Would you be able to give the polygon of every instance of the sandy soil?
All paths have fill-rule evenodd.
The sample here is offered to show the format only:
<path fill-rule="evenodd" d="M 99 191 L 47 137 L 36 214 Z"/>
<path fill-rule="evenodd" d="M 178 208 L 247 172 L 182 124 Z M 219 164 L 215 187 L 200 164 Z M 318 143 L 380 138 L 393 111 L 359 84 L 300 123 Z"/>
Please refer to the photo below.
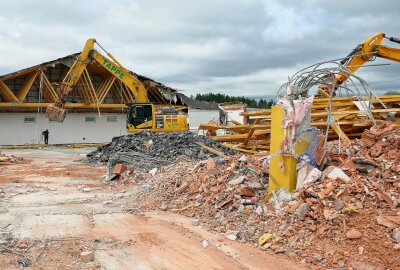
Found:
<path fill-rule="evenodd" d="M 91 149 L 63 149 L 27 150 L 19 149 L 2 151 L 7 154 L 13 154 L 24 158 L 25 162 L 0 167 L 0 269 L 227 269 L 308 269 L 288 261 L 279 255 L 271 255 L 247 245 L 230 241 L 223 237 L 205 230 L 199 226 L 195 226 L 190 218 L 171 213 L 155 211 L 143 213 L 128 204 L 126 199 L 134 197 L 135 192 L 134 188 L 110 186 L 104 183 L 105 167 L 94 167 L 79 161 Z M 83 251 L 93 252 L 95 258 L 87 262 L 83 261 L 80 255 Z M 203 246 L 204 239 L 208 244 L 207 248 Z"/>

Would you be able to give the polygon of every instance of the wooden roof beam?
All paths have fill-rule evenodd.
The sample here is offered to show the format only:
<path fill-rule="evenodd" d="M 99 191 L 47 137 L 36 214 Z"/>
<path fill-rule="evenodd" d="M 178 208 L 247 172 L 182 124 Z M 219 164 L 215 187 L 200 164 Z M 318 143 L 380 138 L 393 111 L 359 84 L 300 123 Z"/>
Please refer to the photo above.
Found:
<path fill-rule="evenodd" d="M 11 102 L 19 102 L 18 98 L 14 95 L 14 94 L 2 80 L 0 82 L 0 94 L 6 101 Z"/>
<path fill-rule="evenodd" d="M 46 76 L 43 71 L 41 71 L 41 75 L 43 79 L 43 85 L 44 83 L 43 91 L 47 91 L 48 97 L 50 97 L 51 100 L 48 101 L 52 102 L 56 102 L 58 99 L 58 95 L 57 93 L 52 86 L 50 82 Z"/>
<path fill-rule="evenodd" d="M 38 70 L 27 75 L 27 76 L 24 80 L 23 84 L 19 91 L 17 95 L 18 100 L 21 102 L 23 102 L 26 97 L 27 94 L 31 88 L 39 72 Z"/>

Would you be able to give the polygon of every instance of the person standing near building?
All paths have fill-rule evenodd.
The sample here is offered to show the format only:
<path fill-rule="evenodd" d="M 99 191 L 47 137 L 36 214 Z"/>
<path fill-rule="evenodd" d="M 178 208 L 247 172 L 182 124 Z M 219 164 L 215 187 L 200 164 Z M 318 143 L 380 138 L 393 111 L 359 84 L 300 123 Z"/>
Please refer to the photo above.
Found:
<path fill-rule="evenodd" d="M 47 128 L 46 130 L 42 132 L 43 136 L 44 136 L 44 140 L 45 144 L 48 144 L 49 132 Z"/>

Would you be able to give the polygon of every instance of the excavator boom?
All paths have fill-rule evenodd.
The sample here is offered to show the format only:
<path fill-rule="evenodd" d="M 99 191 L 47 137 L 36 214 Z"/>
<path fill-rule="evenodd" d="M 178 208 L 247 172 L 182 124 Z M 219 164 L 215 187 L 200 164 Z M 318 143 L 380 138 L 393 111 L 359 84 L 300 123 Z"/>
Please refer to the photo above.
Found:
<path fill-rule="evenodd" d="M 111 59 L 104 56 L 94 49 L 95 42 L 97 43 L 95 39 L 88 39 L 82 52 L 72 66 L 62 82 L 60 87 L 58 90 L 59 100 L 46 108 L 46 116 L 51 120 L 59 122 L 63 122 L 66 115 L 66 111 L 64 108 L 65 103 L 67 102 L 68 96 L 81 77 L 87 65 L 94 61 L 106 68 L 111 74 L 124 83 L 134 94 L 136 102 L 148 102 L 147 92 L 143 84 L 109 53 L 103 49 Z"/>
<path fill-rule="evenodd" d="M 367 62 L 372 60 L 376 57 L 383 58 L 393 61 L 400 62 L 400 48 L 394 48 L 387 46 L 381 45 L 383 39 L 387 39 L 392 42 L 400 43 L 400 39 L 392 37 L 386 37 L 385 33 L 380 33 L 366 39 L 363 43 L 359 44 L 356 48 L 352 50 L 350 54 L 345 57 L 340 63 L 343 67 L 342 71 L 336 76 L 336 81 L 334 87 L 329 88 L 321 86 L 318 90 L 320 94 L 326 97 L 329 97 L 329 95 L 326 91 L 328 88 L 328 92 L 335 92 L 337 87 L 346 81 L 351 74 L 356 72 L 360 68 Z"/>
<path fill-rule="evenodd" d="M 57 102 L 47 107 L 46 111 L 46 115 L 49 119 L 60 122 L 64 121 L 66 114 L 64 107 L 69 95 L 85 71 L 88 64 L 95 62 L 104 68 L 117 79 L 127 86 L 133 94 L 135 102 L 128 105 L 127 125 L 126 127 L 128 132 L 148 131 L 157 132 L 169 132 L 184 131 L 188 130 L 187 120 L 187 116 L 179 113 L 174 106 L 163 104 L 153 104 L 149 102 L 146 88 L 136 76 L 128 70 L 113 56 L 99 45 L 95 39 L 88 39 L 83 50 L 68 72 L 61 84 L 58 90 L 59 98 Z M 96 42 L 108 57 L 105 56 L 93 48 Z"/>

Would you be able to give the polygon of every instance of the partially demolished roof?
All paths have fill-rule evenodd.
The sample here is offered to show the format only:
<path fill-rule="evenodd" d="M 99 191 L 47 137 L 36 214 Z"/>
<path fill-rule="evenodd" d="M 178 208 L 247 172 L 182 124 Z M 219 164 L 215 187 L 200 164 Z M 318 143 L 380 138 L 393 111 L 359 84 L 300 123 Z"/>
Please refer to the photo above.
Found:
<path fill-rule="evenodd" d="M 42 63 L 37 65 L 0 76 L 0 108 L 31 108 L 37 106 L 44 107 L 57 100 L 56 88 L 60 83 L 80 53 L 75 53 L 60 58 Z M 71 109 L 102 108 L 123 108 L 128 103 L 135 102 L 135 98 L 127 86 L 117 80 L 102 67 L 94 63 L 87 66 L 87 75 L 83 74 L 75 89 L 71 94 L 71 102 L 67 103 L 66 107 Z M 130 71 L 134 75 L 144 84 L 147 90 L 150 102 L 155 103 L 165 103 L 177 105 L 184 105 L 198 109 L 214 109 L 218 106 L 205 102 L 199 102 L 188 97 L 174 89 L 147 77 Z M 44 83 L 40 91 L 40 83 Z"/>
<path fill-rule="evenodd" d="M 4 75 L 0 75 L 0 80 L 4 81 L 5 80 L 12 79 L 30 73 L 35 70 L 39 68 L 45 69 L 53 67 L 57 64 L 63 64 L 69 67 L 72 66 L 73 63 L 80 53 L 75 53 L 53 60 L 49 61 L 30 67 L 26 68 L 13 72 Z"/>
<path fill-rule="evenodd" d="M 181 93 L 176 93 L 176 96 L 181 99 L 181 102 L 185 105 L 192 108 L 202 110 L 219 110 L 218 105 L 217 103 L 213 102 L 200 101 L 192 99 Z"/>

